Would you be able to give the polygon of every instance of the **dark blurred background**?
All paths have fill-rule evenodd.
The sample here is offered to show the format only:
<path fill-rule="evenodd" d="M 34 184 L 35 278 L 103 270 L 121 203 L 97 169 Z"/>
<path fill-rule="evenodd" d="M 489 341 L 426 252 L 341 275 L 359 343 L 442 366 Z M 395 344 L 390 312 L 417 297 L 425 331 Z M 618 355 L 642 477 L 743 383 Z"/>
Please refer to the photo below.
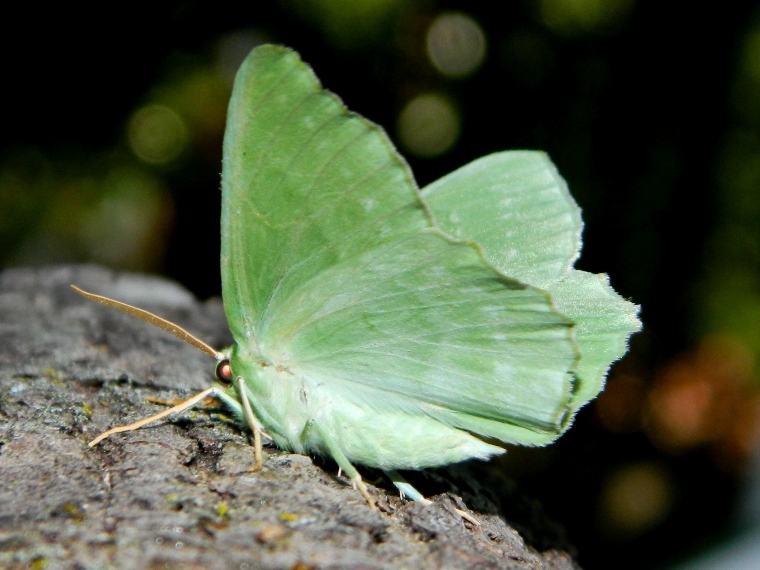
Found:
<path fill-rule="evenodd" d="M 410 0 L 284 0 L 279 2 L 133 3 L 123 10 L 25 3 L 4 18 L 0 44 L 3 53 L 2 126 L 0 130 L 0 262 L 3 266 L 91 261 L 118 268 L 167 274 L 202 298 L 220 294 L 219 260 L 220 160 L 227 101 L 236 67 L 250 49 L 263 42 L 283 43 L 298 50 L 328 88 L 341 96 L 349 107 L 385 127 L 409 161 L 421 186 L 483 154 L 505 149 L 544 149 L 551 155 L 585 214 L 585 244 L 578 268 L 609 273 L 614 288 L 641 306 L 644 331 L 633 338 L 629 355 L 611 370 L 606 391 L 579 414 L 574 428 L 556 444 L 543 450 L 514 449 L 491 467 L 508 474 L 565 529 L 584 569 L 704 567 L 689 560 L 717 544 L 726 549 L 760 548 L 760 380 L 760 4 L 739 1 L 710 4 L 624 0 L 528 0 L 505 2 Z"/>

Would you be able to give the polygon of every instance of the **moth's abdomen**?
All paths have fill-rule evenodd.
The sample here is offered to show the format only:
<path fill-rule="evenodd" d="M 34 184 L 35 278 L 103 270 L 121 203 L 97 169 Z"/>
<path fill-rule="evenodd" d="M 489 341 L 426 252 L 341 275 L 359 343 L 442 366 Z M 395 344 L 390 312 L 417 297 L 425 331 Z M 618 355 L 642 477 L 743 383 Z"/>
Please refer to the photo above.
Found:
<path fill-rule="evenodd" d="M 412 414 L 386 407 L 378 409 L 371 405 L 361 406 L 339 396 L 332 390 L 330 396 L 324 396 L 316 385 L 310 396 L 314 418 L 331 437 L 351 462 L 381 469 L 417 469 L 454 463 L 473 458 L 484 459 L 503 453 L 504 449 L 486 443 L 471 434 L 446 425 L 424 414 Z M 307 450 L 327 455 L 326 451 L 315 436 L 302 443 Z"/>

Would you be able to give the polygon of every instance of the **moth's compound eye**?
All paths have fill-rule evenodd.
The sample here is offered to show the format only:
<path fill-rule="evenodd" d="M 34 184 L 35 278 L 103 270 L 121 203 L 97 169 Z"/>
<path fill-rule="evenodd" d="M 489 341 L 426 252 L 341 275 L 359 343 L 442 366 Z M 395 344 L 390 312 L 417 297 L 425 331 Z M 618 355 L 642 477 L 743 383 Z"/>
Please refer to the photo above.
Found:
<path fill-rule="evenodd" d="M 233 376 L 232 368 L 228 359 L 223 360 L 219 361 L 216 367 L 216 375 L 219 381 L 225 384 L 231 383 Z"/>

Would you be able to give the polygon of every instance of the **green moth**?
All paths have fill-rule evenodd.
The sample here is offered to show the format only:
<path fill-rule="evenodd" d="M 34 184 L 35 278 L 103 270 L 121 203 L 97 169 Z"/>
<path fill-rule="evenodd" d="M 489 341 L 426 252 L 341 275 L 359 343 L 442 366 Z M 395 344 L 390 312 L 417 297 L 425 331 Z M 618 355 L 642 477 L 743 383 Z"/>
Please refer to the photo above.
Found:
<path fill-rule="evenodd" d="M 182 404 L 136 424 L 109 430 L 91 443 L 189 407 L 213 393 L 253 430 L 256 467 L 262 464 L 261 434 L 265 431 L 279 448 L 332 457 L 371 504 L 375 504 L 353 465 L 360 464 L 385 470 L 399 489 L 412 499 L 425 500 L 395 470 L 417 469 L 502 454 L 505 450 L 484 440 L 535 446 L 550 443 L 568 428 L 576 411 L 600 392 L 609 365 L 625 353 L 628 336 L 639 329 L 638 308 L 615 293 L 605 277 L 572 269 L 580 250 L 581 212 L 546 154 L 530 151 L 500 152 L 479 159 L 419 191 L 409 169 L 381 128 L 348 111 L 336 96 L 324 90 L 310 68 L 291 49 L 265 45 L 251 51 L 238 72 L 229 106 L 222 172 L 221 267 L 224 309 L 236 344 L 220 353 L 175 325 L 139 309 L 82 291 L 85 296 L 134 314 L 179 336 L 217 359 L 217 383 Z"/>

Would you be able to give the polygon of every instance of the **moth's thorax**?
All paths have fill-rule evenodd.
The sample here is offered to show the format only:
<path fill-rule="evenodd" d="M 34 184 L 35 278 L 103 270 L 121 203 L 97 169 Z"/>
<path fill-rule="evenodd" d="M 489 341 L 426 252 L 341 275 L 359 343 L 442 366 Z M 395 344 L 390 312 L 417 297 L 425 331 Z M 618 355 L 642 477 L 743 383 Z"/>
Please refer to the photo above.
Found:
<path fill-rule="evenodd" d="M 283 360 L 273 361 L 238 344 L 231 349 L 230 360 L 234 377 L 242 377 L 250 394 L 251 403 L 255 413 L 273 436 L 278 436 L 288 443 L 283 446 L 298 452 L 304 453 L 301 435 L 308 420 L 314 416 L 315 410 L 320 405 L 307 395 L 308 391 L 302 378 L 297 377 L 287 366 Z M 281 440 L 277 444 L 283 448 Z"/>
<path fill-rule="evenodd" d="M 256 374 L 258 369 L 266 367 L 268 363 L 266 359 L 261 355 L 240 344 L 236 344 L 231 347 L 229 354 L 230 363 L 235 377 L 241 376 L 247 380 L 249 376 Z"/>

